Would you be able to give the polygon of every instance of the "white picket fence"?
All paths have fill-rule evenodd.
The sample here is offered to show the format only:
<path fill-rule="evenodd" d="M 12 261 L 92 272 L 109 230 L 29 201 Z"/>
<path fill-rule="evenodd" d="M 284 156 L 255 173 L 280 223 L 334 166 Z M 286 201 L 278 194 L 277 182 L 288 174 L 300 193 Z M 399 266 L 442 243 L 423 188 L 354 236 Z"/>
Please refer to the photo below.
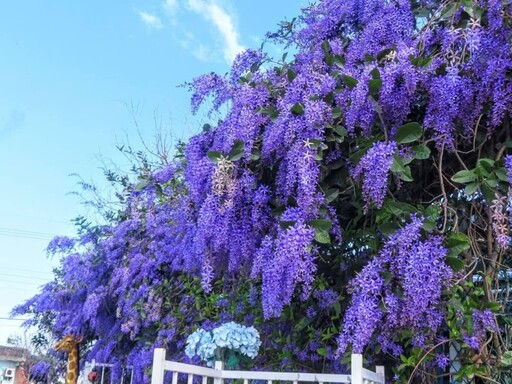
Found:
<path fill-rule="evenodd" d="M 288 372 L 240 371 L 224 370 L 221 362 L 217 362 L 215 368 L 208 368 L 166 360 L 166 350 L 158 347 L 154 352 L 151 384 L 163 384 L 165 371 L 172 371 L 172 384 L 178 384 L 178 374 L 187 374 L 187 384 L 193 384 L 194 375 L 202 378 L 202 384 L 209 384 L 207 379 L 212 378 L 214 384 L 224 384 L 224 379 L 234 379 L 243 380 L 243 384 L 251 384 L 249 380 L 263 380 L 270 384 L 274 381 L 285 382 L 290 382 L 294 384 L 303 383 L 315 383 L 322 384 L 326 383 L 347 384 L 385 384 L 385 374 L 383 366 L 377 366 L 375 372 L 367 369 L 363 367 L 363 356 L 360 354 L 353 354 L 351 360 L 351 374 L 334 374 L 312 373 Z"/>
<path fill-rule="evenodd" d="M 90 362 L 86 362 L 84 367 L 79 378 L 78 383 L 90 383 L 87 378 L 87 376 L 94 368 L 98 375 L 94 383 L 97 384 L 133 384 L 134 380 L 133 378 L 134 374 L 133 370 L 133 366 L 129 366 L 123 367 L 121 372 L 121 376 L 113 379 L 111 370 L 114 364 L 104 363 L 97 363 L 94 359 Z"/>

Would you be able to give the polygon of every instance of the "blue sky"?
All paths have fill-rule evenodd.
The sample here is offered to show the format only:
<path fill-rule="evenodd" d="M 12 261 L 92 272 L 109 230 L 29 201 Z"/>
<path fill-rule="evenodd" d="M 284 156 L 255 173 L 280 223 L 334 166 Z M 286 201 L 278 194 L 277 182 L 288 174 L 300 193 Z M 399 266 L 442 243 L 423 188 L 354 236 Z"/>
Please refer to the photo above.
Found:
<path fill-rule="evenodd" d="M 307 0 L 261 0 L 257 2 L 242 0 L 55 1 L 45 0 L 3 2 L 0 8 L 0 199 L 0 344 L 5 344 L 8 335 L 19 332 L 18 321 L 5 319 L 13 306 L 36 293 L 37 287 L 51 278 L 51 267 L 59 262 L 46 257 L 45 248 L 52 235 L 73 235 L 71 219 L 84 212 L 78 198 L 68 194 L 77 189 L 77 179 L 68 175 L 78 173 L 86 180 L 102 184 L 102 165 L 112 162 L 123 167 L 126 162 L 114 147 L 128 141 L 135 147 L 140 147 L 135 120 L 143 137 L 150 143 L 155 133 L 155 118 L 174 139 L 185 139 L 200 129 L 205 120 L 204 116 L 192 116 L 189 112 L 189 93 L 178 86 L 205 72 L 226 73 L 233 57 L 244 48 L 258 48 L 266 31 L 274 30 L 279 21 L 295 16 Z M 276 47 L 268 47 L 269 54 L 277 54 Z"/>

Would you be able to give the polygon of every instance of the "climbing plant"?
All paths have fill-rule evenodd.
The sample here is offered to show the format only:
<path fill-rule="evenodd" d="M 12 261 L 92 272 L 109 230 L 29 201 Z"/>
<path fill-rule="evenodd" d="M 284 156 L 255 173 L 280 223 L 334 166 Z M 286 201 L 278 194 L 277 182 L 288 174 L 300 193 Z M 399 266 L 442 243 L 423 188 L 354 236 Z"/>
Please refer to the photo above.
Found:
<path fill-rule="evenodd" d="M 204 111 L 204 101 L 210 100 L 212 122 L 178 148 L 174 162 L 138 168 L 136 182 L 108 177 L 123 188 L 118 209 L 108 213 L 106 224 L 96 225 L 81 220 L 77 238 L 55 238 L 48 250 L 63 256 L 54 281 L 43 287 L 42 292 L 14 310 L 19 314 L 33 314 L 36 324 L 57 334 L 70 332 L 84 335 L 91 343 L 90 358 L 134 365 L 140 382 L 146 379 L 154 346 L 166 346 L 173 358 L 188 361 L 184 351 L 186 337 L 199 327 L 208 330 L 230 320 L 257 327 L 262 337 L 262 350 L 254 361 L 255 366 L 342 371 L 347 353 L 363 353 L 373 362 L 386 362 L 399 382 L 453 375 L 457 381 L 476 377 L 503 382 L 512 364 L 509 289 L 511 254 L 512 145 L 510 123 L 512 104 L 512 26 L 510 2 L 501 0 L 455 1 L 365 0 L 358 1 L 324 0 L 304 8 L 300 14 L 266 37 L 296 52 L 293 57 L 270 58 L 263 50 L 248 50 L 237 56 L 227 76 L 209 73 L 194 79 L 189 85 L 192 95 L 192 112 Z M 227 106 L 219 121 L 212 121 Z"/>

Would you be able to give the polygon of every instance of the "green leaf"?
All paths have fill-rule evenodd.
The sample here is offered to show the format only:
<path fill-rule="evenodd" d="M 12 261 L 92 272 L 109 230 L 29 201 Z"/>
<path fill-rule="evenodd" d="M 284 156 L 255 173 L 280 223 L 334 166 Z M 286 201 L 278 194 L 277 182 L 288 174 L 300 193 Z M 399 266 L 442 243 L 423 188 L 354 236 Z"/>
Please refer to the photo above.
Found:
<path fill-rule="evenodd" d="M 498 181 L 493 177 L 489 177 L 491 178 L 486 178 L 484 181 L 485 184 L 491 188 L 496 188 L 498 184 Z"/>
<path fill-rule="evenodd" d="M 287 74 L 288 81 L 291 82 L 294 80 L 296 76 L 296 72 L 291 69 L 288 69 Z"/>
<path fill-rule="evenodd" d="M 371 94 L 375 95 L 379 93 L 382 86 L 382 80 L 380 79 L 373 79 L 369 81 L 369 88 L 370 94 Z"/>
<path fill-rule="evenodd" d="M 404 202 L 396 201 L 394 201 L 389 199 L 384 203 L 383 208 L 384 209 L 393 215 L 397 217 L 402 218 L 405 216 L 409 216 L 412 213 L 416 211 L 416 208 L 412 205 Z"/>
<path fill-rule="evenodd" d="M 394 173 L 402 180 L 409 182 L 413 181 L 413 180 L 410 167 L 404 165 L 404 159 L 402 159 L 397 153 L 396 155 L 395 153 L 393 162 L 391 167 L 391 171 Z"/>
<path fill-rule="evenodd" d="M 271 214 L 275 217 L 277 217 L 281 215 L 285 210 L 285 206 L 284 205 L 280 205 L 271 210 Z"/>
<path fill-rule="evenodd" d="M 287 230 L 288 228 L 293 226 L 297 222 L 293 221 L 280 221 L 279 223 L 280 227 L 284 230 Z"/>
<path fill-rule="evenodd" d="M 321 45 L 321 47 L 323 50 L 325 54 L 329 54 L 330 52 L 330 45 L 328 40 L 324 40 Z"/>
<path fill-rule="evenodd" d="M 332 202 L 338 197 L 339 193 L 339 189 L 335 188 L 331 188 L 325 192 L 325 200 L 326 204 L 328 204 Z"/>
<path fill-rule="evenodd" d="M 485 306 L 486 309 L 490 309 L 493 313 L 496 313 L 501 310 L 501 304 L 497 302 L 487 302 Z M 487 277 L 489 277 L 488 275 Z"/>
<path fill-rule="evenodd" d="M 209 151 L 208 150 L 207 155 L 211 161 L 216 162 L 217 162 L 221 159 L 222 155 L 223 154 L 219 151 Z"/>
<path fill-rule="evenodd" d="M 343 68 L 345 64 L 345 60 L 342 56 L 338 55 L 335 55 L 334 58 L 334 64 L 336 64 L 339 68 Z"/>
<path fill-rule="evenodd" d="M 496 175 L 499 180 L 506 182 L 508 182 L 508 176 L 505 168 L 503 167 L 501 167 L 497 169 L 496 168 L 495 173 Z"/>
<path fill-rule="evenodd" d="M 500 365 L 503 367 L 512 367 L 512 351 L 507 351 L 501 356 Z"/>
<path fill-rule="evenodd" d="M 416 17 L 425 17 L 425 18 L 430 16 L 431 12 L 431 10 L 427 8 L 418 8 L 414 10 L 414 13 Z"/>
<path fill-rule="evenodd" d="M 388 221 L 382 224 L 378 227 L 379 231 L 385 235 L 388 236 L 394 233 L 399 227 L 396 223 Z"/>
<path fill-rule="evenodd" d="M 207 123 L 205 124 L 204 124 L 202 128 L 203 132 L 207 132 L 211 130 L 211 125 Z"/>
<path fill-rule="evenodd" d="M 492 172 L 494 168 L 495 164 L 495 161 L 491 159 L 486 158 L 482 158 L 478 160 L 477 165 L 482 167 L 488 172 Z"/>
<path fill-rule="evenodd" d="M 329 54 L 327 54 L 324 56 L 324 60 L 327 65 L 332 66 L 334 63 L 334 56 Z"/>
<path fill-rule="evenodd" d="M 380 68 L 376 67 L 369 73 L 372 75 L 373 79 L 379 79 L 381 78 L 379 69 Z"/>
<path fill-rule="evenodd" d="M 415 159 L 422 160 L 428 159 L 430 157 L 431 151 L 426 145 L 419 145 L 412 148 L 412 151 L 414 155 Z"/>
<path fill-rule="evenodd" d="M 356 79 L 352 77 L 347 75 L 343 75 L 342 78 L 342 79 L 349 88 L 354 88 L 357 84 L 358 83 L 357 79 Z"/>
<path fill-rule="evenodd" d="M 365 54 L 363 59 L 366 64 L 367 62 L 367 64 L 372 62 L 375 61 L 375 57 L 372 56 L 372 55 L 365 53 L 367 54 Z"/>
<path fill-rule="evenodd" d="M 316 220 L 311 220 L 306 223 L 308 225 L 309 225 L 315 229 L 320 229 L 328 231 L 330 231 L 331 227 L 332 227 L 332 223 L 330 220 L 324 219 L 314 219 Z"/>
<path fill-rule="evenodd" d="M 405 166 L 403 162 L 403 159 L 396 153 L 395 152 L 393 162 L 391 167 L 391 171 L 395 173 L 403 172 L 405 168 Z"/>
<path fill-rule="evenodd" d="M 431 57 L 427 58 L 420 57 L 416 57 L 411 59 L 411 63 L 415 66 L 420 68 L 422 67 L 426 67 L 430 65 L 432 61 L 432 59 Z"/>
<path fill-rule="evenodd" d="M 419 123 L 415 122 L 410 122 L 398 128 L 396 135 L 396 141 L 400 144 L 404 144 L 416 141 L 422 136 L 422 127 Z"/>
<path fill-rule="evenodd" d="M 464 192 L 466 196 L 470 196 L 474 194 L 478 189 L 479 185 L 479 183 L 475 182 L 473 182 L 466 185 Z"/>
<path fill-rule="evenodd" d="M 136 191 L 140 191 L 144 189 L 148 184 L 148 182 L 147 180 L 143 180 L 136 184 L 133 189 Z"/>
<path fill-rule="evenodd" d="M 449 252 L 448 256 L 454 257 L 458 256 L 462 252 L 467 251 L 470 247 L 468 236 L 464 234 L 459 232 L 450 232 L 446 240 L 446 244 Z"/>
<path fill-rule="evenodd" d="M 301 103 L 297 103 L 292 106 L 291 111 L 294 115 L 302 115 L 304 112 L 304 107 Z"/>
<path fill-rule="evenodd" d="M 495 191 L 486 184 L 484 183 L 480 185 L 480 190 L 482 193 L 487 203 L 490 205 L 495 198 Z"/>
<path fill-rule="evenodd" d="M 461 271 L 464 267 L 464 262 L 455 256 L 447 256 L 445 262 L 446 260 L 446 264 L 451 267 L 454 271 Z"/>
<path fill-rule="evenodd" d="M 344 137 L 348 135 L 348 132 L 346 128 L 342 126 L 338 125 L 336 125 L 334 129 L 335 131 L 339 136 Z"/>
<path fill-rule="evenodd" d="M 453 175 L 451 179 L 452 181 L 463 184 L 466 183 L 474 181 L 477 179 L 477 175 L 475 174 L 474 170 L 461 170 Z"/>
<path fill-rule="evenodd" d="M 225 363 L 226 369 L 233 370 L 237 368 L 240 360 L 239 359 L 234 353 L 230 353 L 228 358 Z"/>
<path fill-rule="evenodd" d="M 433 204 L 430 204 L 425 210 L 425 214 L 423 214 L 427 217 L 438 218 L 440 215 L 441 211 L 441 207 L 437 205 Z"/>
<path fill-rule="evenodd" d="M 269 116 L 272 119 L 276 119 L 279 115 L 279 109 L 275 108 L 277 107 L 270 106 L 266 106 L 266 107 L 261 108 L 261 114 L 265 116 Z"/>
<path fill-rule="evenodd" d="M 377 60 L 379 60 L 379 61 L 383 59 L 387 56 L 392 52 L 393 52 L 395 48 L 389 48 L 382 51 L 377 54 Z"/>
<path fill-rule="evenodd" d="M 307 222 L 307 224 L 314 228 L 315 232 L 315 240 L 320 243 L 325 244 L 330 244 L 330 237 L 329 232 L 332 226 L 331 220 L 321 219 L 313 220 Z"/>
<path fill-rule="evenodd" d="M 330 238 L 330 236 L 328 232 L 321 230 L 315 230 L 315 235 L 314 237 L 316 241 L 322 244 L 329 244 L 331 243 Z"/>
<path fill-rule="evenodd" d="M 461 5 L 459 2 L 452 2 L 454 3 L 449 3 L 448 5 L 444 10 L 444 11 L 441 16 L 443 18 L 449 18 L 454 15 L 457 10 L 460 9 Z"/>
<path fill-rule="evenodd" d="M 260 159 L 260 150 L 256 147 L 252 149 L 250 159 L 254 161 L 256 161 Z"/>
<path fill-rule="evenodd" d="M 425 219 L 423 222 L 423 226 L 422 226 L 425 231 L 430 232 L 434 230 L 436 228 L 437 224 L 435 220 L 429 219 Z"/>
<path fill-rule="evenodd" d="M 235 141 L 231 150 L 228 156 L 228 160 L 232 161 L 236 161 L 240 159 L 243 155 L 244 151 L 244 145 L 243 141 L 239 140 L 235 140 Z"/>
<path fill-rule="evenodd" d="M 333 107 L 332 114 L 332 118 L 335 119 L 339 118 L 341 115 L 341 111 L 340 107 L 335 107 L 334 109 Z"/>
<path fill-rule="evenodd" d="M 318 348 L 316 351 L 318 355 L 322 356 L 326 356 L 326 348 Z"/>

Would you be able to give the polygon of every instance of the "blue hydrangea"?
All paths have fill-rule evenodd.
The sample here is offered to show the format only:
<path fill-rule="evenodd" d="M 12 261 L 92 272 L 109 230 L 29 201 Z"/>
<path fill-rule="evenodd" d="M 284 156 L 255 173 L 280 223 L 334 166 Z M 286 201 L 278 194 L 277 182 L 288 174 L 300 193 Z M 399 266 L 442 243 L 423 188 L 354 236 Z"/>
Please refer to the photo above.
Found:
<path fill-rule="evenodd" d="M 237 352 L 252 359 L 256 357 L 261 344 L 259 332 L 253 327 L 249 327 L 233 322 L 227 322 L 210 331 L 206 331 L 200 328 L 190 335 L 187 339 L 185 352 L 188 357 L 198 356 L 201 360 L 206 361 L 208 366 L 213 366 L 215 360 L 224 355 L 224 351 L 233 352 Z"/>

